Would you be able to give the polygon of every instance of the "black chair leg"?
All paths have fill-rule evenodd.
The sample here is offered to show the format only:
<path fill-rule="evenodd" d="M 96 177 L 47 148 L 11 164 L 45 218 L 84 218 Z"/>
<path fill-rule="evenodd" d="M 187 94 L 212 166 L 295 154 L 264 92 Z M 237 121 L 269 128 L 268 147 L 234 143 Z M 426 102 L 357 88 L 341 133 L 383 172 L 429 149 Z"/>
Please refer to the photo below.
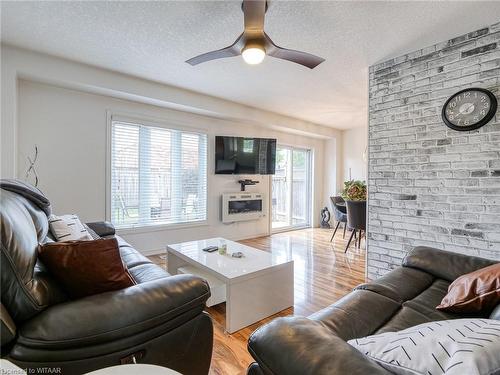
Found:
<path fill-rule="evenodd" d="M 346 231 L 347 223 L 344 223 L 343 234 L 343 239 L 345 239 L 345 235 Z"/>
<path fill-rule="evenodd" d="M 352 240 L 355 235 L 356 231 L 354 228 L 349 239 L 347 245 L 345 249 L 345 253 L 347 253 L 347 251 L 350 245 Z"/>
<path fill-rule="evenodd" d="M 335 228 L 331 238 L 330 241 L 331 243 L 333 239 L 340 224 L 340 220 L 338 223 L 337 221 L 337 224 Z"/>

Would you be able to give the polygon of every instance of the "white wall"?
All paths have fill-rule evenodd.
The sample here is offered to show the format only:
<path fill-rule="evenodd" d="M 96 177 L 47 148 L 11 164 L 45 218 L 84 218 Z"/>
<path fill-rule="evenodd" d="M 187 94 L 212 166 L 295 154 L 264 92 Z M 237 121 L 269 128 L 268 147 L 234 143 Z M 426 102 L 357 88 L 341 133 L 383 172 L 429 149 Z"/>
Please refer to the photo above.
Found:
<path fill-rule="evenodd" d="M 211 118 L 109 97 L 22 80 L 18 83 L 18 176 L 24 176 L 27 166 L 27 156 L 33 153 L 35 143 L 39 149 L 37 168 L 40 181 L 39 186 L 52 201 L 55 214 L 76 213 L 86 222 L 105 219 L 106 199 L 106 157 L 107 141 L 106 137 L 107 113 L 123 113 L 179 125 L 188 124 L 209 134 L 208 219 L 208 225 L 173 229 L 132 231 L 124 232 L 124 238 L 142 250 L 147 251 L 162 249 L 167 243 L 217 236 L 239 239 L 269 234 L 269 218 L 226 225 L 221 223 L 219 201 L 221 192 L 234 192 L 239 190 L 238 180 L 242 176 L 222 176 L 213 174 L 214 135 L 219 134 L 264 137 L 276 137 L 279 143 L 304 147 L 312 150 L 315 158 L 314 175 L 314 223 L 317 224 L 323 191 L 323 160 L 324 144 L 323 140 L 279 132 L 255 126 L 244 125 L 231 121 Z M 270 176 L 250 176 L 261 182 L 255 187 L 249 187 L 251 191 L 269 192 Z"/>
<path fill-rule="evenodd" d="M 361 180 L 367 180 L 367 162 L 366 158 L 367 136 L 367 126 L 364 126 L 342 131 L 342 177 L 339 188 L 342 188 L 342 182 L 350 179 Z"/>
<path fill-rule="evenodd" d="M 343 171 L 342 156 L 342 147 L 341 138 L 337 139 L 332 138 L 325 140 L 324 152 L 325 156 L 324 167 L 324 189 L 323 193 L 324 195 L 323 199 L 327 206 L 331 211 L 330 197 L 337 194 L 339 190 L 343 176 L 342 169 Z"/>
<path fill-rule="evenodd" d="M 219 219 L 219 193 L 239 190 L 235 176 L 214 176 L 213 171 L 213 135 L 222 134 L 277 138 L 279 143 L 312 149 L 315 163 L 313 174 L 313 224 L 318 225 L 320 209 L 328 202 L 325 184 L 337 185 L 341 175 L 341 148 L 336 146 L 325 155 L 324 150 L 326 142 L 340 143 L 341 131 L 193 92 L 34 52 L 2 45 L 2 74 L 1 177 L 23 177 L 27 166 L 26 157 L 32 154 L 35 143 L 40 149 L 38 168 L 41 187 L 51 200 L 57 213 L 77 212 L 85 221 L 105 219 L 106 205 L 106 128 L 108 111 L 151 118 L 205 130 L 209 135 L 209 211 L 208 226 L 128 233 L 123 236 L 142 251 L 162 250 L 167 243 L 212 236 L 223 236 L 234 239 L 269 234 L 269 220 L 264 220 L 228 225 L 222 224 Z M 256 177 L 262 182 L 255 187 L 249 187 L 255 191 L 270 191 L 270 177 Z"/>
<path fill-rule="evenodd" d="M 17 85 L 19 79 L 26 79 L 108 96 L 174 109 L 186 112 L 201 114 L 214 118 L 232 119 L 243 124 L 254 125 L 280 131 L 322 139 L 340 138 L 341 134 L 338 130 L 268 111 L 156 82 L 150 81 L 85 64 L 2 44 L 1 49 L 1 140 L 1 177 L 14 177 L 16 173 L 17 121 Z"/>

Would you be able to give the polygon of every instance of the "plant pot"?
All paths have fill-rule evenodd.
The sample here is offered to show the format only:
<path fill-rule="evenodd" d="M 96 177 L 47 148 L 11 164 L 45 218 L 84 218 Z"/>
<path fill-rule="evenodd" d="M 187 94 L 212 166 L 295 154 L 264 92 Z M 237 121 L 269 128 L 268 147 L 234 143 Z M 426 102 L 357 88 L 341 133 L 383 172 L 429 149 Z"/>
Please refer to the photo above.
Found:
<path fill-rule="evenodd" d="M 366 228 L 366 200 L 358 201 L 346 200 L 347 214 L 347 218 L 349 227 L 356 229 L 365 230 Z"/>

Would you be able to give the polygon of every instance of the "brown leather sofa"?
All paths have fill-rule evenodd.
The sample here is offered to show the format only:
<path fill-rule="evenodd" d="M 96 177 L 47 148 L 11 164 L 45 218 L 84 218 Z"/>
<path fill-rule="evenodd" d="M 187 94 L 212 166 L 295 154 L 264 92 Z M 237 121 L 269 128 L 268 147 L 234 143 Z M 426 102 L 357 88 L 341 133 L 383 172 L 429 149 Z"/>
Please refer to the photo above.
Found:
<path fill-rule="evenodd" d="M 278 318 L 255 331 L 249 339 L 248 348 L 256 362 L 250 365 L 248 375 L 278 374 L 297 375 L 377 375 L 390 373 L 346 343 L 347 340 L 390 331 L 398 331 L 412 326 L 431 321 L 461 318 L 466 316 L 443 312 L 435 309 L 447 292 L 448 285 L 459 276 L 496 263 L 495 261 L 448 252 L 427 247 L 417 247 L 407 255 L 402 265 L 375 281 L 358 286 L 355 290 L 334 304 L 308 317 L 292 317 Z M 492 311 L 487 311 L 476 316 L 500 320 L 500 304 Z"/>
<path fill-rule="evenodd" d="M 2 180 L 0 184 L 1 246 L 1 356 L 23 368 L 34 369 L 32 373 L 38 373 L 36 368 L 61 369 L 62 374 L 79 374 L 106 367 L 134 361 L 168 367 L 184 374 L 207 374 L 210 366 L 213 338 L 212 319 L 203 311 L 210 292 L 207 283 L 202 279 L 189 275 L 171 276 L 160 267 L 152 263 L 119 237 L 120 253 L 137 285 L 121 290 L 99 294 L 76 300 L 70 300 L 37 258 L 37 244 L 52 240 L 49 233 L 47 216 L 50 212 L 50 203 L 37 189 L 19 182 Z M 90 223 L 90 227 L 102 237 L 115 236 L 114 228 L 108 223 Z"/>

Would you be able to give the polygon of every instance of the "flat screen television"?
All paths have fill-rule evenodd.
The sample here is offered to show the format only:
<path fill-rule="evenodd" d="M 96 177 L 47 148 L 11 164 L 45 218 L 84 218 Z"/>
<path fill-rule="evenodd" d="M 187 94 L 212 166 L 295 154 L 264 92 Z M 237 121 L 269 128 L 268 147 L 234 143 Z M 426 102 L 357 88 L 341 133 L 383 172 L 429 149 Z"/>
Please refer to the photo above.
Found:
<path fill-rule="evenodd" d="M 224 136 L 216 136 L 215 141 L 215 174 L 260 174 L 267 175 L 275 173 L 276 147 L 276 139 L 258 138 L 251 138 Z"/>

